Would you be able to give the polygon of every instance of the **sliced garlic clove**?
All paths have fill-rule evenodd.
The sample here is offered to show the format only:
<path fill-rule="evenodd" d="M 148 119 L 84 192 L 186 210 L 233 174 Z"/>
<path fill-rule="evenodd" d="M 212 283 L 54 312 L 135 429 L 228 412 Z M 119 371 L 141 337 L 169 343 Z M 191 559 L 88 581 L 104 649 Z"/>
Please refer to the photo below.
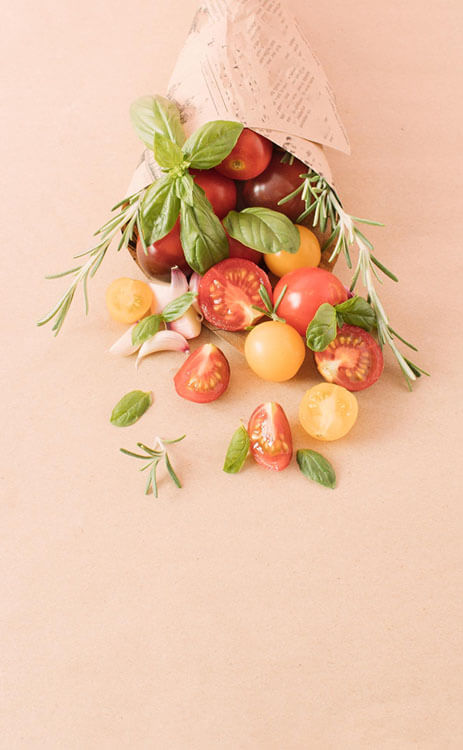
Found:
<path fill-rule="evenodd" d="M 110 353 L 117 356 L 128 356 L 136 352 L 140 348 L 140 344 L 132 345 L 132 332 L 137 324 L 134 324 L 113 344 L 109 350 Z"/>
<path fill-rule="evenodd" d="M 189 352 L 189 346 L 185 337 L 176 331 L 166 330 L 158 331 L 154 336 L 143 343 L 139 351 L 136 362 L 136 366 L 138 367 L 141 360 L 148 355 L 157 351 L 167 350 Z"/>
<path fill-rule="evenodd" d="M 195 338 L 201 334 L 201 324 L 202 316 L 196 311 L 192 305 L 183 316 L 174 321 L 170 322 L 168 325 L 168 329 L 179 333 L 187 339 Z"/>

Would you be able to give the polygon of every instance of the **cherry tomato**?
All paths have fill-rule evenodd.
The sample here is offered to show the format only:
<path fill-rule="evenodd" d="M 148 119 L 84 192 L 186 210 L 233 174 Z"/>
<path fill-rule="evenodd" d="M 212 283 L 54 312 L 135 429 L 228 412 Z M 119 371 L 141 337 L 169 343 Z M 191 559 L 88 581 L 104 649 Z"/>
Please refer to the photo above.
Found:
<path fill-rule="evenodd" d="M 321 251 L 319 242 L 314 233 L 304 226 L 300 225 L 296 225 L 300 236 L 300 243 L 299 248 L 296 253 L 282 252 L 265 254 L 264 259 L 267 266 L 276 276 L 280 277 L 296 269 L 307 267 L 317 267 L 321 259 Z"/>
<path fill-rule="evenodd" d="M 308 169 L 303 163 L 296 159 L 290 164 L 281 162 L 283 152 L 275 151 L 266 170 L 257 177 L 242 184 L 241 193 L 243 201 L 246 206 L 260 206 L 279 211 L 287 215 L 292 221 L 296 221 L 298 217 L 305 209 L 305 204 L 299 195 L 282 205 L 278 205 L 279 200 L 292 192 L 301 185 L 300 174 L 307 173 Z"/>
<path fill-rule="evenodd" d="M 259 264 L 263 254 L 256 250 L 247 246 L 235 239 L 231 237 L 227 232 L 227 236 L 229 244 L 229 257 L 238 258 L 243 258 L 251 261 L 257 264 Z"/>
<path fill-rule="evenodd" d="M 269 320 L 258 325 L 248 334 L 245 343 L 245 357 L 250 368 L 262 379 L 275 382 L 282 382 L 290 379 L 298 372 L 305 358 L 306 347 L 299 333 L 291 326 L 278 321 Z"/>
<path fill-rule="evenodd" d="M 273 143 L 269 140 L 261 135 L 247 128 L 244 128 L 235 146 L 228 156 L 216 167 L 216 170 L 226 177 L 236 180 L 248 180 L 256 177 L 264 171 L 268 165 L 272 156 L 273 150 Z"/>
<path fill-rule="evenodd" d="M 274 297 L 276 301 L 286 284 L 287 289 L 278 308 L 278 315 L 283 318 L 298 331 L 301 335 L 305 336 L 307 328 L 321 304 L 329 303 L 333 306 L 347 300 L 347 292 L 341 281 L 330 272 L 320 268 L 301 268 L 288 273 L 279 280 L 274 290 Z"/>
<path fill-rule="evenodd" d="M 230 369 L 228 361 L 222 351 L 214 345 L 209 343 L 201 346 L 191 353 L 174 377 L 175 390 L 183 398 L 198 403 L 207 403 L 215 400 L 221 396 L 228 387 L 230 376 Z"/>
<path fill-rule="evenodd" d="M 348 433 L 355 423 L 358 415 L 358 404 L 355 396 L 343 387 L 330 383 L 320 383 L 307 391 L 300 404 L 299 417 L 302 427 L 313 437 L 319 440 L 328 441 L 339 439 Z"/>
<path fill-rule="evenodd" d="M 314 352 L 316 364 L 320 373 L 325 380 L 345 387 L 350 391 L 357 391 L 365 389 L 375 383 L 381 375 L 384 365 L 382 350 L 374 338 L 367 332 L 360 327 L 349 325 L 343 325 L 336 337 L 323 352 Z"/>
<path fill-rule="evenodd" d="M 106 303 L 110 314 L 113 319 L 119 322 L 130 324 L 134 323 L 145 316 L 150 309 L 153 297 L 151 289 L 145 282 L 127 278 L 120 278 L 113 281 L 108 288 L 106 294 Z"/>
<path fill-rule="evenodd" d="M 178 219 L 171 231 L 164 237 L 148 247 L 146 253 L 139 237 L 137 240 L 137 262 L 147 276 L 151 277 L 168 273 L 173 266 L 178 266 L 186 273 L 190 268 L 185 258 L 180 238 L 180 219 Z"/>
<path fill-rule="evenodd" d="M 232 180 L 228 179 L 214 170 L 191 170 L 193 178 L 196 184 L 204 190 L 207 198 L 211 204 L 214 212 L 221 220 L 230 211 L 236 207 L 237 195 L 236 185 Z"/>
<path fill-rule="evenodd" d="M 271 296 L 271 288 L 269 280 L 265 272 L 252 262 L 241 258 L 228 258 L 211 267 L 201 279 L 199 287 L 198 300 L 202 312 L 206 320 L 221 329 L 232 331 L 242 330 L 261 317 L 258 311 L 253 309 L 253 305 L 263 306 L 259 290 L 262 283 Z"/>
<path fill-rule="evenodd" d="M 292 439 L 290 427 L 285 413 L 280 405 L 274 402 L 266 402 L 257 407 L 251 415 L 248 426 L 248 431 L 250 439 L 250 450 L 256 462 L 267 468 L 278 471 L 285 469 L 291 461 L 292 455 Z"/>

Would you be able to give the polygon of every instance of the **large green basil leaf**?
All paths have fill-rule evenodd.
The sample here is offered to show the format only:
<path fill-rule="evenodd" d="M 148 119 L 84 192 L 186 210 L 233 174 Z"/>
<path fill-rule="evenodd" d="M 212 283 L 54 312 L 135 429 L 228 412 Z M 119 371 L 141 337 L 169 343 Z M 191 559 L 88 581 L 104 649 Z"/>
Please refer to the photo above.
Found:
<path fill-rule="evenodd" d="M 221 163 L 232 150 L 236 143 L 243 129 L 243 125 L 236 122 L 218 120 L 206 123 L 193 133 L 184 144 L 183 149 L 186 158 L 190 163 L 192 168 L 203 169 L 209 169 Z"/>
<path fill-rule="evenodd" d="M 335 306 L 338 319 L 338 325 L 341 327 L 344 323 L 360 327 L 370 332 L 376 325 L 376 318 L 374 310 L 366 300 L 359 296 L 355 296 Z"/>
<path fill-rule="evenodd" d="M 248 246 L 263 253 L 276 253 L 282 251 L 294 253 L 300 248 L 300 236 L 296 227 L 287 216 L 277 211 L 260 207 L 245 208 L 240 212 L 232 211 L 226 216 L 223 223 L 230 236 Z"/>
<path fill-rule="evenodd" d="M 154 138 L 154 157 L 159 166 L 166 169 L 171 169 L 180 165 L 183 159 L 183 154 L 181 148 L 169 138 L 155 131 Z"/>
<path fill-rule="evenodd" d="M 334 307 L 328 303 L 323 303 L 318 309 L 314 317 L 308 326 L 306 333 L 306 342 L 308 347 L 313 351 L 324 351 L 332 341 L 336 338 L 337 332 L 337 322 L 336 311 Z"/>
<path fill-rule="evenodd" d="M 155 132 L 162 134 L 181 147 L 185 141 L 185 136 L 177 107 L 173 102 L 161 96 L 158 95 L 154 96 L 145 96 L 141 97 L 131 104 L 130 115 L 134 127 L 138 135 L 145 145 L 151 150 L 153 150 Z"/>
<path fill-rule="evenodd" d="M 228 257 L 228 242 L 226 234 L 220 221 L 214 213 L 210 204 L 201 188 L 195 184 L 193 188 L 193 205 L 191 206 L 182 201 L 180 214 L 181 236 L 181 242 L 187 262 L 193 270 L 200 274 L 205 273 L 211 266 Z"/>
<path fill-rule="evenodd" d="M 152 184 L 147 190 L 140 207 L 141 217 L 141 227 L 146 245 L 149 246 L 163 237 L 171 231 L 178 217 L 180 209 L 180 202 L 175 187 L 175 180 L 169 176 L 167 176 Z"/>

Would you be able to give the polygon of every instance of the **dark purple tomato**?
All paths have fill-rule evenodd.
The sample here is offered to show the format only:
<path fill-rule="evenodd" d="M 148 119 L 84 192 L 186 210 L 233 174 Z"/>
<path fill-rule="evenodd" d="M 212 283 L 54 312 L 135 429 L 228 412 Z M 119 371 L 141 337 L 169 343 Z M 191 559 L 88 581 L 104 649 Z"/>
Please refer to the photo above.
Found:
<path fill-rule="evenodd" d="M 148 277 L 165 274 L 169 272 L 172 267 L 178 266 L 186 273 L 190 268 L 186 261 L 180 239 L 180 218 L 178 218 L 173 228 L 165 237 L 148 247 L 146 254 L 139 238 L 137 240 L 137 260 L 140 267 Z"/>
<path fill-rule="evenodd" d="M 308 168 L 303 163 L 296 159 L 290 164 L 281 162 L 282 152 L 276 151 L 273 155 L 269 165 L 264 172 L 255 178 L 242 183 L 241 190 L 241 196 L 245 206 L 259 206 L 279 211 L 287 215 L 294 222 L 305 209 L 305 204 L 299 195 L 282 205 L 278 205 L 279 200 L 292 192 L 301 185 L 300 174 L 307 173 Z"/>

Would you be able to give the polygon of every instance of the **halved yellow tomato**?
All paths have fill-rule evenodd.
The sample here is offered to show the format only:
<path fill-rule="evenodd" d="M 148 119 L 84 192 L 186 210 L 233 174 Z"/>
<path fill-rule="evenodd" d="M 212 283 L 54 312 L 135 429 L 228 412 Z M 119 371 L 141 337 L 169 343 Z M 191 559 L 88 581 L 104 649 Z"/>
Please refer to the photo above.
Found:
<path fill-rule="evenodd" d="M 304 429 L 313 437 L 319 440 L 326 441 L 336 440 L 346 435 L 351 429 L 355 423 L 358 415 L 358 403 L 356 397 L 349 391 L 343 387 L 332 383 L 320 383 L 307 391 L 300 404 L 299 413 L 299 419 Z"/>
<path fill-rule="evenodd" d="M 152 291 L 148 284 L 141 281 L 128 278 L 120 278 L 113 281 L 108 288 L 106 294 L 106 303 L 111 317 L 115 320 L 123 323 L 132 324 L 144 317 L 150 309 L 153 297 Z"/>

